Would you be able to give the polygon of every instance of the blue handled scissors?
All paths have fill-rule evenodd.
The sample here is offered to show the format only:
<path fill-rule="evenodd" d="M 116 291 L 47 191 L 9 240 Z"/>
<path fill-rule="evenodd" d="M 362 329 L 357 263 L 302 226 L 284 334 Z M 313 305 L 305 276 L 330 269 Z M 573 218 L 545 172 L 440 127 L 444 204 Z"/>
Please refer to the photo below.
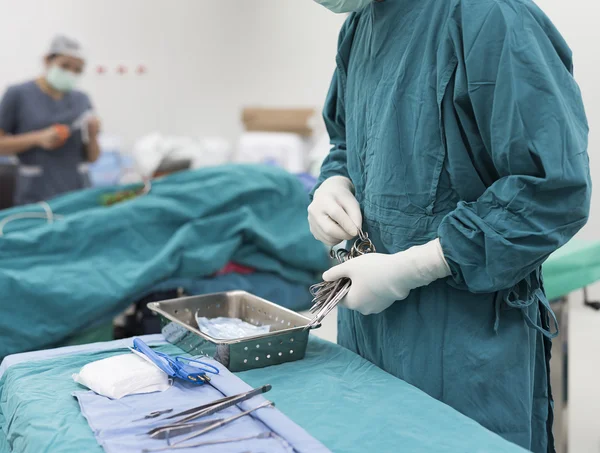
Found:
<path fill-rule="evenodd" d="M 206 373 L 215 374 L 219 374 L 219 368 L 202 361 L 181 356 L 172 357 L 166 354 L 153 350 L 139 338 L 133 339 L 133 350 L 134 350 L 144 355 L 170 377 L 179 379 L 199 385 L 210 382 L 210 378 Z"/>

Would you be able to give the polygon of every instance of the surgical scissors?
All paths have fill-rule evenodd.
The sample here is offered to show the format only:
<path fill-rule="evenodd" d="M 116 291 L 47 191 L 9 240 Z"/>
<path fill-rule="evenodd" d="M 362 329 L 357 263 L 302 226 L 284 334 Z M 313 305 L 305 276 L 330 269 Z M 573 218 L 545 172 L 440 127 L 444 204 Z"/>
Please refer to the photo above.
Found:
<path fill-rule="evenodd" d="M 305 330 L 319 325 L 322 321 L 344 298 L 350 290 L 352 282 L 347 278 L 343 278 L 336 281 L 330 282 L 322 282 L 311 286 L 310 291 L 313 296 L 313 305 L 309 311 L 315 314 L 312 320 L 306 325 Z M 331 258 L 336 260 L 341 264 L 349 260 L 368 253 L 372 253 L 376 252 L 375 246 L 369 238 L 367 233 L 363 232 L 359 227 L 359 236 L 354 243 L 350 251 L 343 249 L 335 250 L 331 249 L 330 254 Z"/>

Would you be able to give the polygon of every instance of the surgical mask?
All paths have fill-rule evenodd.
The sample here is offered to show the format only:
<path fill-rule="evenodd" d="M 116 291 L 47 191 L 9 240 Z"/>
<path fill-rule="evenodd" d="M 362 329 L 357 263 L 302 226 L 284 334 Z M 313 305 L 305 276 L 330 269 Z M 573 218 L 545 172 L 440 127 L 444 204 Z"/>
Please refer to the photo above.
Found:
<path fill-rule="evenodd" d="M 357 11 L 362 9 L 370 4 L 374 0 L 314 0 L 318 3 L 335 13 L 347 13 Z"/>
<path fill-rule="evenodd" d="M 46 75 L 46 79 L 50 86 L 58 91 L 63 92 L 68 92 L 73 90 L 76 86 L 79 80 L 79 76 L 72 72 L 55 65 L 51 66 Z"/>

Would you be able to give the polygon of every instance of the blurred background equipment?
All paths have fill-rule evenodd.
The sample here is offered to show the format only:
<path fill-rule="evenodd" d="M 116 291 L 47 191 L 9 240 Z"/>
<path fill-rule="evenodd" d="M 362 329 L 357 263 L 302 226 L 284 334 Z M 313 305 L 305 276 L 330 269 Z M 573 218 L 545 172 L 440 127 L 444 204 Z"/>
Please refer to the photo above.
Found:
<path fill-rule="evenodd" d="M 16 178 L 18 166 L 14 159 L 5 157 L 0 157 L 0 209 L 5 209 L 13 206 L 14 192 Z"/>

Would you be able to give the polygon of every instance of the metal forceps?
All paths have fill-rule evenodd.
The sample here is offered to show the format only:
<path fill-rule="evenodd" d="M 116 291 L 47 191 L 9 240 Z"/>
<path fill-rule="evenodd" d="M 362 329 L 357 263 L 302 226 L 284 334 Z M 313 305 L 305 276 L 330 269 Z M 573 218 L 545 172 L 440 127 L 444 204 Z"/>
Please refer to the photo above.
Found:
<path fill-rule="evenodd" d="M 201 430 L 190 435 L 182 439 L 175 443 L 171 444 L 174 447 L 179 445 L 190 440 L 203 435 L 235 421 L 236 420 L 252 413 L 260 409 L 268 407 L 274 407 L 275 405 L 272 401 L 267 401 L 247 411 L 242 412 L 224 420 L 218 421 Z"/>
<path fill-rule="evenodd" d="M 194 430 L 200 427 L 200 423 L 191 424 L 190 421 L 203 417 L 211 415 L 270 391 L 272 387 L 271 385 L 267 385 L 241 394 L 223 398 L 213 402 L 172 415 L 166 419 L 178 418 L 184 415 L 184 418 L 172 424 L 158 427 L 150 430 L 147 434 L 154 438 L 166 438 L 183 434 Z M 210 421 L 215 423 L 215 420 Z"/>
<path fill-rule="evenodd" d="M 351 284 L 351 280 L 347 278 L 343 278 L 333 282 L 322 282 L 312 286 L 309 290 L 313 296 L 313 305 L 310 312 L 315 314 L 312 320 L 304 329 L 308 329 L 319 325 L 326 316 L 340 303 L 350 290 Z M 349 260 L 368 253 L 372 253 L 376 252 L 375 247 L 367 234 L 359 228 L 359 236 L 354 243 L 350 251 L 344 249 L 340 249 L 336 251 L 332 249 L 330 253 L 331 258 L 336 260 L 341 264 Z"/>
<path fill-rule="evenodd" d="M 180 435 L 187 434 L 201 429 L 217 422 L 220 422 L 224 420 L 223 418 L 211 419 L 198 422 L 175 424 L 171 426 L 155 428 L 145 435 L 149 434 L 152 439 L 165 439 L 168 441 L 173 437 Z"/>

